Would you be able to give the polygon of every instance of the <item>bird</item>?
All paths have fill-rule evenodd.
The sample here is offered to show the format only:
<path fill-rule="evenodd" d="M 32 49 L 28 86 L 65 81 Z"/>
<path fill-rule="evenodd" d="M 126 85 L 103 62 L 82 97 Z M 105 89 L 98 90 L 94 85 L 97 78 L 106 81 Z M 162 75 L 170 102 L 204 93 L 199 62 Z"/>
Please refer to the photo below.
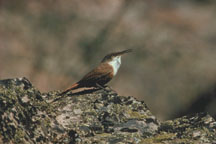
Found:
<path fill-rule="evenodd" d="M 104 87 L 117 73 L 120 67 L 121 63 L 121 57 L 122 55 L 127 53 L 132 52 L 132 49 L 129 49 L 118 52 L 114 52 L 106 55 L 102 60 L 100 64 L 91 71 L 85 75 L 82 79 L 75 83 L 71 86 L 63 91 L 61 94 L 64 94 L 75 89 L 86 87 L 95 87 L 104 88 Z"/>

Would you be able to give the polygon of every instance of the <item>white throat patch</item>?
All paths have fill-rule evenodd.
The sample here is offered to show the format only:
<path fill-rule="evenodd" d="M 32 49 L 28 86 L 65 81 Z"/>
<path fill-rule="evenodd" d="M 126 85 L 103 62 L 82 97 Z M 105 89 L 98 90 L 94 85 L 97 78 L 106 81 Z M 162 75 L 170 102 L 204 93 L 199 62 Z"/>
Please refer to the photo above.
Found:
<path fill-rule="evenodd" d="M 121 64 L 121 56 L 119 56 L 115 57 L 112 61 L 111 60 L 108 64 L 112 66 L 114 71 L 114 75 L 116 75 Z"/>

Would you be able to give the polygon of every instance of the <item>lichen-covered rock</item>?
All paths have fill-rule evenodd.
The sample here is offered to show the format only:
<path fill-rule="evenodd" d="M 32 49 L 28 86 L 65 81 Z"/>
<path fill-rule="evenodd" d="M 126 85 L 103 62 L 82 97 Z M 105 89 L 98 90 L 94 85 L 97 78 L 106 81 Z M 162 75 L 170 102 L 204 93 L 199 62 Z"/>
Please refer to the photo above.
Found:
<path fill-rule="evenodd" d="M 185 143 L 192 144 L 190 143 L 205 144 L 211 144 L 216 143 L 216 121 L 209 115 L 205 113 L 198 113 L 200 114 L 189 115 L 191 116 L 186 116 L 172 120 L 167 121 L 162 123 L 159 129 L 159 134 L 163 134 L 172 136 L 172 139 L 167 139 L 166 142 L 171 144 L 176 143 Z"/>
<path fill-rule="evenodd" d="M 60 101 L 60 100 L 53 104 L 58 104 L 58 115 L 56 115 L 56 121 L 62 125 L 66 129 L 76 131 L 79 136 L 79 139 L 83 142 L 94 142 L 98 143 L 102 141 L 111 143 L 116 142 L 139 142 L 143 136 L 147 137 L 153 135 L 158 129 L 159 123 L 155 117 L 153 116 L 144 103 L 136 100 L 132 97 L 127 97 L 119 96 L 115 93 L 111 92 L 106 92 L 101 90 L 94 93 L 85 94 L 81 95 L 75 95 L 66 97 Z"/>
<path fill-rule="evenodd" d="M 0 83 L 0 140 L 3 143 L 34 143 L 61 142 L 64 136 L 66 136 L 70 142 L 72 139 L 68 134 L 67 136 L 67 131 L 58 131 L 51 127 L 51 122 L 53 119 L 52 115 L 49 115 L 51 111 L 50 108 L 50 104 L 47 103 L 42 96 L 42 94 L 32 86 L 30 82 L 25 78 L 19 78 L 15 79 L 1 80 Z M 61 127 L 61 125 L 56 123 L 56 127 Z"/>
<path fill-rule="evenodd" d="M 144 102 L 136 100 L 132 97 L 128 97 L 120 96 L 110 89 L 100 90 L 87 90 L 72 94 L 68 92 L 68 95 L 59 95 L 58 91 L 51 92 L 42 94 L 32 86 L 30 82 L 25 78 L 16 79 L 0 80 L 0 143 L 84 143 L 111 143 L 181 143 L 211 143 L 216 142 L 216 123 L 214 119 L 207 114 L 197 114 L 192 116 L 188 116 L 160 123 L 151 113 Z"/>

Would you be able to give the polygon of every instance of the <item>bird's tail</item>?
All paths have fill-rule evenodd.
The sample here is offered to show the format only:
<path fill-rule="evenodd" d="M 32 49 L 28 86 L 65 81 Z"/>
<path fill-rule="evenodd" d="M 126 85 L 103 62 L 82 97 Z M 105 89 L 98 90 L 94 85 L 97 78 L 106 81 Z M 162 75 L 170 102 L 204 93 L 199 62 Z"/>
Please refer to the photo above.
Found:
<path fill-rule="evenodd" d="M 72 90 L 79 88 L 79 84 L 78 83 L 74 83 L 73 85 L 66 89 L 61 93 L 61 95 L 66 93 Z"/>

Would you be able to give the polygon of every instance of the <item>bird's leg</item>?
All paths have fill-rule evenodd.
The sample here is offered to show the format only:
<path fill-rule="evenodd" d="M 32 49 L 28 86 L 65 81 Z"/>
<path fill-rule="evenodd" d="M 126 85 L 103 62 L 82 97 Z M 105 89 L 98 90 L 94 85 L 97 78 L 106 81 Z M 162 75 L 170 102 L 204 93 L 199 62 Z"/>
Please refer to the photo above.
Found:
<path fill-rule="evenodd" d="M 96 86 L 106 91 L 106 92 L 110 92 L 110 90 L 108 90 L 103 86 L 97 83 L 96 82 Z"/>
<path fill-rule="evenodd" d="M 104 89 L 106 88 L 101 85 L 97 83 L 96 82 L 96 86 L 102 89 Z"/>
<path fill-rule="evenodd" d="M 117 94 L 117 92 L 109 86 L 108 85 L 104 86 L 108 88 L 108 91 L 112 91 Z"/>
<path fill-rule="evenodd" d="M 110 86 L 106 85 L 105 87 L 111 90 L 113 90 Z"/>

